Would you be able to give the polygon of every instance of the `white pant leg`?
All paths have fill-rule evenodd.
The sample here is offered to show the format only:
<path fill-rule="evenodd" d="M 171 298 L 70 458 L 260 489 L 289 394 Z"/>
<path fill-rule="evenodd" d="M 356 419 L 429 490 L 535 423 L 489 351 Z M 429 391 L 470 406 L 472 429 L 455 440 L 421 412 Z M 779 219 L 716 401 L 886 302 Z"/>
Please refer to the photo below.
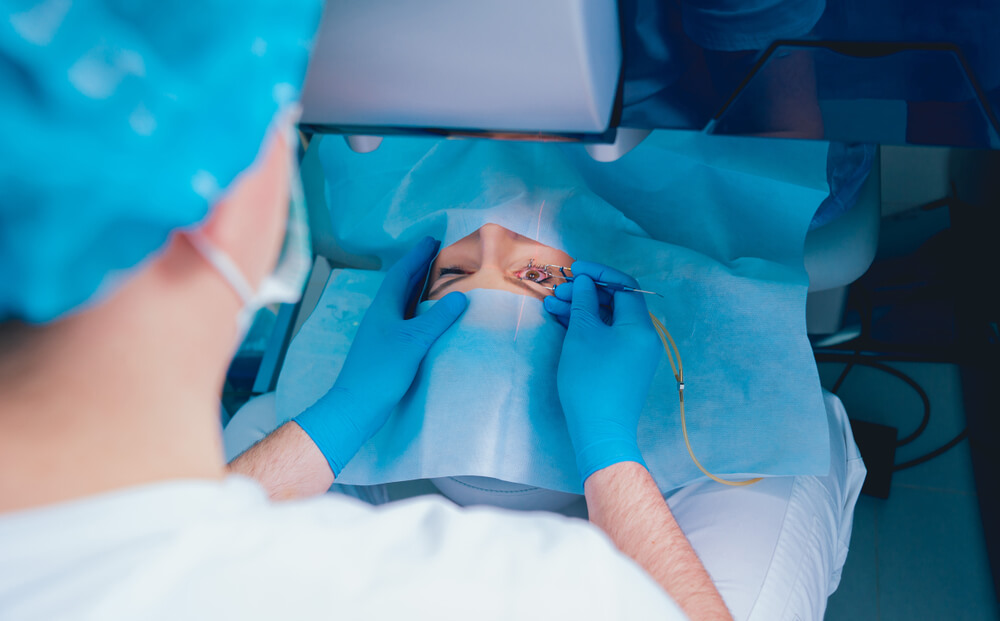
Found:
<path fill-rule="evenodd" d="M 737 620 L 822 619 L 828 596 L 836 590 L 848 550 L 854 509 L 866 472 L 854 441 L 843 406 L 836 396 L 826 392 L 825 398 L 830 426 L 831 468 L 828 475 L 767 478 L 758 483 L 744 487 L 729 487 L 710 481 L 693 484 L 668 495 L 667 501 L 675 517 Z"/>
<path fill-rule="evenodd" d="M 275 393 L 271 392 L 255 397 L 241 407 L 223 430 L 223 443 L 226 462 L 229 462 L 269 434 L 277 427 L 276 402 Z M 390 500 L 385 485 L 365 486 L 340 485 L 335 483 L 331 487 L 329 491 L 348 495 L 372 504 L 384 504 Z"/>

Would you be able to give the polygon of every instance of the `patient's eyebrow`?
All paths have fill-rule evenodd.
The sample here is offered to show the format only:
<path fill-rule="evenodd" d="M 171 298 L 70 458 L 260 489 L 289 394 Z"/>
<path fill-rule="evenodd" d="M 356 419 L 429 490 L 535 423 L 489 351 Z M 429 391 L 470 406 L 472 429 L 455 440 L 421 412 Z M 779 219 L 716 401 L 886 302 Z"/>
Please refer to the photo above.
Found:
<path fill-rule="evenodd" d="M 509 283 L 522 289 L 529 295 L 539 300 L 543 300 L 546 295 L 536 289 L 526 282 L 513 276 L 504 275 L 504 280 Z M 453 285 L 459 281 L 471 275 L 465 274 L 451 279 L 433 288 L 427 295 L 427 299 L 430 299 Z"/>
<path fill-rule="evenodd" d="M 434 288 L 428 293 L 427 297 L 428 299 L 432 298 L 436 295 L 443 290 L 468 277 L 471 274 L 464 274 L 450 279 L 445 282 L 440 284 Z M 438 279 L 439 281 L 441 277 L 439 275 Z"/>

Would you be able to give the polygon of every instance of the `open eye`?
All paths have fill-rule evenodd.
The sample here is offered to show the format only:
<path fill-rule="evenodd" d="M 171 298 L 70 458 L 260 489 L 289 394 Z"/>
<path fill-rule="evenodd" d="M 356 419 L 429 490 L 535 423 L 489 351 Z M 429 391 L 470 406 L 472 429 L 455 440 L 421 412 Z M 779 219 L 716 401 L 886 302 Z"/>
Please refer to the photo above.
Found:
<path fill-rule="evenodd" d="M 522 280 L 526 280 L 537 283 L 542 283 L 548 280 L 552 277 L 548 271 L 540 267 L 534 266 L 533 259 L 529 261 L 528 265 L 515 273 L 516 277 Z"/>

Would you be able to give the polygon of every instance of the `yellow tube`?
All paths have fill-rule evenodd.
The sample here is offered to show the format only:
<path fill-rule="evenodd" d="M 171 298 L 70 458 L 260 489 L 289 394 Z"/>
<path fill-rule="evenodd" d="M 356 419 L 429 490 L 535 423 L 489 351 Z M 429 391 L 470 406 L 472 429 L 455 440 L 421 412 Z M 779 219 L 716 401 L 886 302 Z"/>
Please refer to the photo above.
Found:
<path fill-rule="evenodd" d="M 703 467 L 694 454 L 686 427 L 684 396 L 685 385 L 682 360 L 678 349 L 669 332 L 656 316 L 650 313 L 651 318 L 667 354 L 669 362 L 678 385 L 678 390 L 680 409 L 680 416 L 683 435 L 687 449 L 691 458 L 700 471 L 715 482 L 730 486 L 747 486 L 763 479 L 759 477 L 742 481 L 731 481 L 723 479 L 711 473 Z"/>

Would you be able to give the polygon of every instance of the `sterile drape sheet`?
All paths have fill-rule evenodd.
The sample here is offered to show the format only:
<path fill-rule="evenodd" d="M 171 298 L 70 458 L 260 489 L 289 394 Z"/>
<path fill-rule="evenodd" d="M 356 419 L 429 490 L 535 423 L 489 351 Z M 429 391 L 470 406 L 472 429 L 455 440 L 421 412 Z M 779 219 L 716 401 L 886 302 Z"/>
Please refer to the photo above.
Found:
<path fill-rule="evenodd" d="M 327 137 L 320 146 L 334 235 L 346 252 L 379 256 L 386 267 L 426 234 L 450 244 L 491 221 L 582 259 L 608 264 L 635 276 L 643 288 L 663 294 L 645 300 L 672 333 L 684 359 L 687 425 L 695 452 L 707 469 L 719 475 L 825 475 L 829 465 L 828 431 L 819 380 L 805 328 L 807 276 L 803 266 L 803 243 L 813 213 L 828 193 L 826 178 L 827 143 L 705 136 L 694 132 L 657 132 L 617 163 L 594 163 L 579 145 L 389 138 L 373 154 L 355 154 L 339 139 Z M 342 471 L 338 483 L 363 485 L 430 477 L 476 475 L 575 493 L 582 491 L 556 391 L 556 365 L 564 331 L 536 299 L 504 291 L 473 290 L 468 311 L 432 348 L 408 394 L 385 426 Z M 290 347 L 277 387 L 278 422 L 289 419 L 314 403 L 334 383 L 354 333 L 384 273 L 339 269 L 333 273 L 320 302 Z M 661 490 L 667 491 L 702 477 L 684 447 L 675 381 L 664 356 L 640 421 L 639 446 Z"/>

